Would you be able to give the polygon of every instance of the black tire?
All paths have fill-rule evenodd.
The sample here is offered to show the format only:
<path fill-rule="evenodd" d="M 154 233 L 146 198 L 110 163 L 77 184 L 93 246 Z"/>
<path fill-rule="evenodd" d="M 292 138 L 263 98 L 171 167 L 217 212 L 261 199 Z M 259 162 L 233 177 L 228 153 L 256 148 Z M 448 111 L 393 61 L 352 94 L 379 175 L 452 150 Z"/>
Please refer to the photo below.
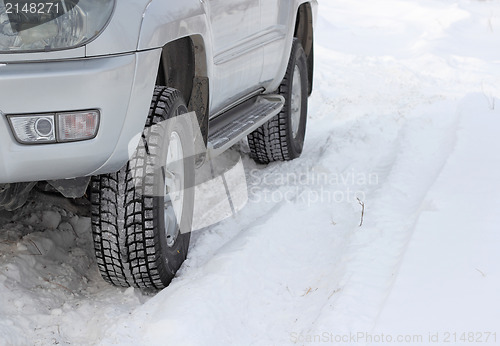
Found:
<path fill-rule="evenodd" d="M 258 163 L 265 164 L 276 161 L 287 161 L 295 159 L 301 155 L 304 143 L 307 119 L 307 101 L 309 90 L 307 59 L 306 55 L 298 39 L 294 39 L 290 58 L 285 76 L 277 92 L 285 98 L 285 103 L 282 111 L 268 122 L 253 132 L 248 137 L 248 142 L 250 149 L 250 156 Z M 292 107 L 295 104 L 292 102 L 294 79 L 295 73 L 300 73 L 299 79 L 301 83 L 300 86 L 296 92 L 300 92 L 301 98 L 299 107 L 300 111 L 300 120 L 293 121 L 298 125 L 293 126 L 292 119 L 294 113 Z"/>
<path fill-rule="evenodd" d="M 194 150 L 192 125 L 186 116 L 178 116 L 187 112 L 186 104 L 177 90 L 163 87 L 156 87 L 145 129 L 135 153 L 124 168 L 116 173 L 103 175 L 93 178 L 91 183 L 92 227 L 97 263 L 102 276 L 107 281 L 116 286 L 161 289 L 168 285 L 187 256 L 192 221 L 194 194 L 194 165 L 193 154 Z M 183 190 L 182 209 L 182 214 L 180 222 L 174 217 L 175 228 L 167 228 L 166 211 L 174 210 L 172 201 L 169 206 L 173 209 L 166 208 L 168 201 L 176 192 L 169 188 L 165 191 L 167 171 L 166 164 L 169 144 L 176 149 L 180 145 L 184 159 L 176 162 L 184 171 L 176 177 L 183 177 Z M 175 230 L 168 233 L 176 232 L 177 237 L 167 238 L 167 230 Z M 174 137 L 176 145 L 171 145 Z"/>

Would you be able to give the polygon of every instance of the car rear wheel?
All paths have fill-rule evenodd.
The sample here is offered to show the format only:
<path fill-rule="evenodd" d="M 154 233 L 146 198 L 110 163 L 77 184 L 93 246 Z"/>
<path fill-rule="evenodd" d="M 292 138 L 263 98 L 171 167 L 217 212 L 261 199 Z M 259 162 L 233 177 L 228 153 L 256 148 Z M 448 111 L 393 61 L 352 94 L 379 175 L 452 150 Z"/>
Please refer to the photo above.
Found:
<path fill-rule="evenodd" d="M 308 79 L 307 58 L 299 39 L 294 39 L 292 50 L 286 74 L 277 92 L 285 98 L 285 103 L 281 112 L 265 124 L 253 132 L 248 137 L 248 142 L 250 149 L 250 155 L 256 162 L 266 164 L 275 161 L 285 161 L 292 160 L 299 157 L 302 153 L 306 131 L 308 90 L 309 86 Z"/>
<path fill-rule="evenodd" d="M 126 166 L 117 173 L 103 175 L 92 178 L 92 225 L 96 258 L 100 272 L 105 280 L 117 286 L 161 289 L 168 285 L 185 259 L 188 251 L 193 211 L 194 189 L 193 130 L 189 118 L 182 115 L 188 112 L 181 95 L 177 90 L 163 87 L 156 87 L 152 101 L 146 126 L 137 149 Z"/>

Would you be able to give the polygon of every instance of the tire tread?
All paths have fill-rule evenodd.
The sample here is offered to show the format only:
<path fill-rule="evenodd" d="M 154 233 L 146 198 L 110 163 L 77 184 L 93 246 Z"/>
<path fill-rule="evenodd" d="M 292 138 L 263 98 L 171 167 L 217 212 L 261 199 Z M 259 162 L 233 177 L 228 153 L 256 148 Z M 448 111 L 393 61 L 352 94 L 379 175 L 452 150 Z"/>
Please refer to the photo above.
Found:
<path fill-rule="evenodd" d="M 165 287 L 162 277 L 161 269 L 158 264 L 158 245 L 155 239 L 154 222 L 154 197 L 146 191 L 154 191 L 154 172 L 146 172 L 146 160 L 156 161 L 159 155 L 153 154 L 159 151 L 157 143 L 161 134 L 149 129 L 154 125 L 165 120 L 164 115 L 166 110 L 173 106 L 174 100 L 182 96 L 177 90 L 163 87 L 156 87 L 145 127 L 137 151 L 124 168 L 115 173 L 93 177 L 91 183 L 92 228 L 96 257 L 99 270 L 104 280 L 116 286 L 160 289 Z M 146 177 L 137 181 L 133 177 Z"/>

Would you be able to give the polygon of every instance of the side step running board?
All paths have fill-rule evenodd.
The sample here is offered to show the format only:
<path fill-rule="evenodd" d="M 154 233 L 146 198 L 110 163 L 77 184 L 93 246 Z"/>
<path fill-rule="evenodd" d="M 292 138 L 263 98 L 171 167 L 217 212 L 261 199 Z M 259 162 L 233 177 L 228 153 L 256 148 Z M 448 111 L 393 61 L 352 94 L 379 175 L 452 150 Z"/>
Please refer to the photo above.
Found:
<path fill-rule="evenodd" d="M 245 102 L 210 121 L 209 126 L 208 148 L 209 154 L 213 157 L 220 155 L 222 153 L 275 116 L 281 111 L 284 105 L 284 98 L 279 95 L 262 95 Z"/>

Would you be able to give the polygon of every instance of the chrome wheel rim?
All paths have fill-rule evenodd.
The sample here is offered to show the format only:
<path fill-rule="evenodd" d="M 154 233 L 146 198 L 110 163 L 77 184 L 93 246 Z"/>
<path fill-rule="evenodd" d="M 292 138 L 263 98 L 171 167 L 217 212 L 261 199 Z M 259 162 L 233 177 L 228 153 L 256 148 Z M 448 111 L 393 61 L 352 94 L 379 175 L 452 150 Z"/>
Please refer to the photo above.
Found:
<path fill-rule="evenodd" d="M 291 124 L 293 137 L 296 138 L 299 131 L 301 117 L 302 99 L 302 85 L 301 72 L 298 66 L 295 66 L 293 77 L 292 85 L 291 98 Z"/>
<path fill-rule="evenodd" d="M 182 217 L 184 194 L 184 153 L 180 136 L 177 132 L 173 131 L 170 136 L 166 161 L 164 171 L 165 181 L 164 202 L 165 210 L 164 212 L 166 239 L 168 247 L 173 247 L 180 232 L 180 221 Z"/>

